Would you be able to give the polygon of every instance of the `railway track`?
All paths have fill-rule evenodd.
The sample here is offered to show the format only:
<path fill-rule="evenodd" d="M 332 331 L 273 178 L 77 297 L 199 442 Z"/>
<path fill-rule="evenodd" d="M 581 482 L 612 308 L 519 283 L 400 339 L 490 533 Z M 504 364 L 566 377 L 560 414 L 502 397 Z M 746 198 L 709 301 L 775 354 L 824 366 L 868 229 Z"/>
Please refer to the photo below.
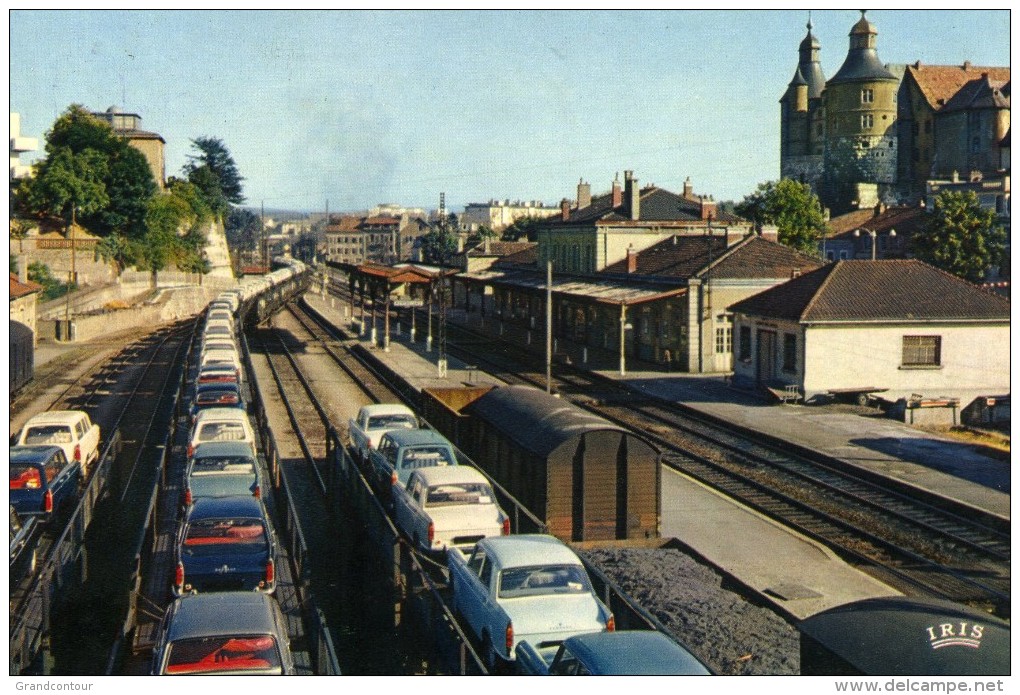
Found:
<path fill-rule="evenodd" d="M 989 523 L 949 500 L 933 503 L 931 494 L 922 499 L 906 494 L 884 479 L 834 468 L 828 460 L 811 458 L 775 443 L 765 444 L 744 433 L 731 430 L 686 412 L 675 404 L 657 404 L 602 377 L 558 366 L 554 371 L 554 391 L 610 420 L 648 435 L 664 452 L 663 463 L 716 489 L 821 542 L 879 578 L 911 595 L 927 595 L 965 603 L 1009 618 L 1010 608 L 1010 545 L 1008 528 Z M 486 336 L 450 326 L 448 352 L 483 367 L 506 382 L 545 387 L 545 375 L 525 365 L 535 363 L 534 355 Z"/>

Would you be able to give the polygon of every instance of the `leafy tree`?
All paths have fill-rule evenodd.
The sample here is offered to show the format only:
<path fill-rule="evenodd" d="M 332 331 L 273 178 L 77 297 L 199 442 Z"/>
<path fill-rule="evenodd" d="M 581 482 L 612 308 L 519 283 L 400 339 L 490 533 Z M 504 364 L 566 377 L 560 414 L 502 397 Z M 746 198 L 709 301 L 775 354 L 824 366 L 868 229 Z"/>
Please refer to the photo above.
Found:
<path fill-rule="evenodd" d="M 457 251 L 457 236 L 450 230 L 450 226 L 446 220 L 441 220 L 439 224 L 430 226 L 429 231 L 421 237 L 421 251 L 424 262 L 442 265 L 446 265 L 450 259 Z"/>
<path fill-rule="evenodd" d="M 542 217 L 528 216 L 516 219 L 513 223 L 504 229 L 500 239 L 507 241 L 519 241 L 523 240 L 532 241 L 536 241 L 538 228 L 543 225 L 545 221 Z"/>
<path fill-rule="evenodd" d="M 771 181 L 759 185 L 754 193 L 745 197 L 735 208 L 737 214 L 751 221 L 759 232 L 764 225 L 777 225 L 780 243 L 810 254 L 818 254 L 817 242 L 826 226 L 819 198 L 810 191 L 810 186 L 791 179 L 782 179 L 777 182 Z"/>
<path fill-rule="evenodd" d="M 1006 235 L 1003 229 L 996 224 L 995 213 L 980 206 L 977 196 L 972 192 L 943 191 L 935 198 L 934 209 L 927 225 L 911 236 L 911 249 L 915 257 L 939 268 L 972 282 L 979 282 L 983 280 L 988 269 L 1003 262 L 1006 257 L 1005 249 Z"/>
<path fill-rule="evenodd" d="M 199 152 L 188 156 L 189 160 L 183 169 L 189 181 L 197 187 L 205 197 L 211 209 L 220 217 L 225 217 L 231 203 L 237 205 L 244 202 L 242 183 L 244 179 L 240 174 L 233 159 L 224 143 L 220 139 L 211 137 L 200 137 L 192 140 L 192 145 Z"/>
<path fill-rule="evenodd" d="M 194 220 L 195 214 L 186 200 L 171 193 L 152 198 L 145 217 L 147 232 L 141 254 L 143 265 L 152 272 L 152 282 L 155 287 L 158 279 L 158 272 L 164 269 L 179 255 L 184 247 L 179 235 L 179 231 L 190 226 Z"/>
<path fill-rule="evenodd" d="M 28 188 L 29 206 L 39 212 L 60 217 L 72 223 L 77 215 L 87 216 L 97 212 L 110 202 L 103 179 L 108 172 L 108 160 L 99 152 L 90 148 L 76 153 L 66 146 L 54 151 L 40 165 Z"/>
<path fill-rule="evenodd" d="M 118 139 L 114 152 L 110 153 L 108 173 L 104 180 L 110 203 L 91 218 L 84 220 L 90 229 L 100 235 L 119 233 L 131 239 L 139 239 L 145 235 L 145 217 L 148 201 L 159 191 L 145 156 L 125 141 Z"/>
<path fill-rule="evenodd" d="M 96 261 L 102 259 L 114 265 L 118 276 L 128 267 L 140 261 L 142 244 L 119 234 L 114 233 L 101 239 L 95 246 L 94 255 Z"/>
<path fill-rule="evenodd" d="M 260 217 L 250 210 L 238 207 L 232 207 L 227 216 L 224 226 L 227 239 L 230 246 L 241 249 L 254 249 L 260 236 L 262 225 Z"/>
<path fill-rule="evenodd" d="M 27 274 L 29 280 L 37 283 L 43 287 L 41 294 L 42 301 L 48 301 L 57 298 L 77 289 L 76 283 L 72 282 L 64 283 L 54 277 L 50 269 L 46 264 L 37 261 L 29 264 Z"/>

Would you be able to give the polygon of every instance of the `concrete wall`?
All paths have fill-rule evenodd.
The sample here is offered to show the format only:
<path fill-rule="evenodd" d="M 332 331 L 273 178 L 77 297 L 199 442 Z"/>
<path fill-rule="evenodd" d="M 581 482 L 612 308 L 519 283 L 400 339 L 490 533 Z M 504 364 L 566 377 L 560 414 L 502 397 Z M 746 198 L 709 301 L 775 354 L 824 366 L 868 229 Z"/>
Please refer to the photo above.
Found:
<path fill-rule="evenodd" d="M 835 388 L 850 388 L 872 386 L 890 389 L 884 396 L 892 399 L 916 393 L 931 397 L 938 396 L 961 397 L 966 405 L 972 395 L 1008 393 L 1010 389 L 1010 332 L 1008 323 L 994 326 L 953 324 L 879 326 L 815 327 L 808 329 L 806 341 L 804 389 L 806 396 Z M 941 335 L 941 365 L 936 368 L 902 368 L 902 340 L 905 335 Z"/>

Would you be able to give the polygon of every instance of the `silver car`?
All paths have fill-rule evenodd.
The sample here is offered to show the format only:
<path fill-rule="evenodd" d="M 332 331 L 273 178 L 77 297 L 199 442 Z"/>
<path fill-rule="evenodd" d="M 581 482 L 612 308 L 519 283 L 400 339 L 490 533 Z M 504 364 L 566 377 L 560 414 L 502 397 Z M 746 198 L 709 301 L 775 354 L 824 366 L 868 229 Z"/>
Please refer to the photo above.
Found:
<path fill-rule="evenodd" d="M 221 593 L 186 595 L 175 600 L 168 608 L 160 626 L 152 663 L 152 675 L 294 675 L 295 671 L 285 619 L 275 599 L 271 595 L 255 592 L 225 592 Z"/>

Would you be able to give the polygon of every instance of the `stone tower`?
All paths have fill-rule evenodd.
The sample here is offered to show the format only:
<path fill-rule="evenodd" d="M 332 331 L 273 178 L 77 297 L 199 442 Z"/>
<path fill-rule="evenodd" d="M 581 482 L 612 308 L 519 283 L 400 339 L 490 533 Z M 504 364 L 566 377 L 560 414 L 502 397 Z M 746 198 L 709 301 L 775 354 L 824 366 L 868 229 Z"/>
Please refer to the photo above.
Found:
<path fill-rule="evenodd" d="M 836 214 L 873 205 L 892 194 L 896 182 L 898 145 L 896 96 L 900 80 L 881 63 L 876 52 L 876 31 L 863 14 L 849 34 L 850 41 L 848 54 L 841 68 L 826 84 L 823 96 L 825 117 L 824 177 L 820 192 L 822 200 Z"/>
<path fill-rule="evenodd" d="M 781 109 L 781 149 L 780 162 L 782 178 L 790 178 L 810 185 L 817 192 L 824 173 L 823 158 L 825 135 L 824 113 L 822 107 L 822 97 L 826 81 L 819 61 L 820 44 L 811 32 L 813 28 L 809 18 L 807 26 L 807 34 L 799 46 L 799 61 L 792 80 L 780 101 Z"/>

